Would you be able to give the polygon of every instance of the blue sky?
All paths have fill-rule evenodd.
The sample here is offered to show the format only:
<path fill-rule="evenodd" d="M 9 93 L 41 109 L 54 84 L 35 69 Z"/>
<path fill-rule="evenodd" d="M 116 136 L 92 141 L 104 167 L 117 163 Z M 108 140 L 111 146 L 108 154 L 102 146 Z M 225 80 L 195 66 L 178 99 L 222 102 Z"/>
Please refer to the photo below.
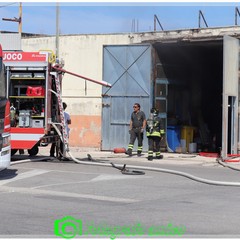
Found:
<path fill-rule="evenodd" d="M 93 3 L 87 3 L 79 2 L 69 3 L 59 2 L 60 16 L 60 34 L 84 34 L 107 33 L 115 33 L 137 31 L 142 32 L 153 31 L 154 27 L 154 14 L 156 14 L 162 25 L 165 30 L 196 28 L 198 27 L 198 14 L 200 9 L 203 12 L 209 27 L 226 26 L 233 26 L 235 23 L 235 7 L 240 7 L 240 3 L 235 2 L 231 3 L 218 2 L 210 3 L 207 2 L 203 3 L 180 3 L 170 3 L 166 2 L 156 3 L 141 2 L 135 3 L 103 3 L 99 2 Z M 56 3 L 46 2 L 47 3 L 26 2 L 22 2 L 23 22 L 22 28 L 24 32 L 42 34 L 50 34 L 54 35 L 56 32 Z M 3 21 L 2 18 L 18 18 L 19 14 L 19 2 L 0 2 L 0 31 L 18 31 L 18 24 L 14 22 Z M 240 17 L 237 18 L 240 26 Z M 132 26 L 135 20 L 135 28 Z M 159 25 L 156 30 L 160 30 Z M 205 26 L 202 20 L 202 26 Z"/>

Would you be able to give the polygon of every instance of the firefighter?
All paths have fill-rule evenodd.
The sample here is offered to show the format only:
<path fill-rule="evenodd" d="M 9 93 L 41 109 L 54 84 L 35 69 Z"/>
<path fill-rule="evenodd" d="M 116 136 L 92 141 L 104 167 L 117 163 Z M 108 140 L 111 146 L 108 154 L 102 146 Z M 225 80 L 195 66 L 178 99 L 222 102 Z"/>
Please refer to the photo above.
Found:
<path fill-rule="evenodd" d="M 65 124 L 67 135 L 68 139 L 69 138 L 69 134 L 70 128 L 67 126 L 71 124 L 71 119 L 69 113 L 68 113 L 65 111 L 67 107 L 67 105 L 64 101 L 62 104 L 63 105 L 64 115 Z M 54 157 L 55 151 L 57 147 L 56 141 L 53 141 L 50 150 L 50 157 Z M 64 159 L 63 154 L 64 156 L 64 145 L 62 141 L 60 143 L 60 154 L 59 159 L 62 160 Z M 58 153 L 56 154 L 58 155 Z"/>
<path fill-rule="evenodd" d="M 138 139 L 138 144 L 137 155 L 140 156 L 141 156 L 143 145 L 143 133 L 146 126 L 146 117 L 144 112 L 140 110 L 141 107 L 139 103 L 135 103 L 133 107 L 133 111 L 131 115 L 130 126 L 129 128 L 130 140 L 127 151 L 125 152 L 130 156 L 132 156 L 132 152 L 136 138 Z"/>
<path fill-rule="evenodd" d="M 160 151 L 160 142 L 162 139 L 165 133 L 161 119 L 158 115 L 159 115 L 159 111 L 155 108 L 152 108 L 151 111 L 149 118 L 147 120 L 146 133 L 148 140 L 149 149 L 148 150 L 148 160 L 151 161 L 153 160 L 153 154 L 154 150 L 156 154 L 156 158 L 159 159 L 163 158 Z"/>

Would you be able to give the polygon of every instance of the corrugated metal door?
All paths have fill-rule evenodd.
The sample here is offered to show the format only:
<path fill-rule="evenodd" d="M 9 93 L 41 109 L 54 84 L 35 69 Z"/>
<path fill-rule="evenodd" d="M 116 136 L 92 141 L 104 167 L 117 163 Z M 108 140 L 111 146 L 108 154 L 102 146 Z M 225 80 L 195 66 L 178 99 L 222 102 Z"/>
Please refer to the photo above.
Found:
<path fill-rule="evenodd" d="M 227 36 L 224 36 L 223 43 L 223 103 L 223 108 L 222 131 L 222 154 L 223 158 L 226 158 L 228 152 L 235 154 L 237 153 L 238 121 L 238 99 L 239 69 L 239 40 L 235 38 Z"/>
<path fill-rule="evenodd" d="M 112 84 L 111 89 L 103 87 L 102 113 L 102 150 L 112 150 L 118 147 L 127 147 L 129 140 L 128 128 L 129 129 L 130 116 L 133 111 L 133 104 L 136 102 L 140 103 L 142 109 L 145 113 L 147 118 L 149 113 L 152 101 L 152 68 L 151 45 L 147 44 L 145 45 L 126 45 L 104 46 L 103 53 L 103 80 Z M 143 150 L 146 151 L 148 147 L 147 144 L 146 134 L 144 134 Z M 137 145 L 137 140 L 135 141 L 135 150 Z"/>

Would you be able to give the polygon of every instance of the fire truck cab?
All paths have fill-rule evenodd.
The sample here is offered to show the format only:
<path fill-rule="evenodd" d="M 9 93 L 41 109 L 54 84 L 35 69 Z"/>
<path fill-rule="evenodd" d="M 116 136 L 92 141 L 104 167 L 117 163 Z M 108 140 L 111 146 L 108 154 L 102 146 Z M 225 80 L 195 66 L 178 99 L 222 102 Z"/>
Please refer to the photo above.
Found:
<path fill-rule="evenodd" d="M 7 83 L 7 96 L 10 102 L 11 132 L 11 155 L 15 154 L 19 150 L 27 150 L 30 155 L 35 155 L 38 153 L 40 145 L 46 145 L 54 141 L 58 141 L 58 136 L 52 127 L 51 123 L 55 122 L 59 122 L 59 113 L 56 93 L 55 78 L 57 76 L 61 78 L 61 74 L 57 74 L 53 67 L 52 58 L 52 53 L 45 51 L 47 52 L 3 52 L 3 60 L 6 67 Z"/>

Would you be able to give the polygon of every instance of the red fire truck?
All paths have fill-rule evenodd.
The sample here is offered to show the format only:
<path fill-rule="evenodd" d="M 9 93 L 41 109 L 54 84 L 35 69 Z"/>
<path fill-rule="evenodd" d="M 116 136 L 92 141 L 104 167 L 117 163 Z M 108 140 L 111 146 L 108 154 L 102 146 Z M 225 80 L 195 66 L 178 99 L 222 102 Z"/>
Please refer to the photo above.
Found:
<path fill-rule="evenodd" d="M 49 52 L 3 52 L 3 60 L 6 67 L 7 83 L 7 96 L 10 102 L 11 132 L 11 155 L 15 154 L 19 150 L 27 150 L 30 155 L 36 155 L 39 150 L 39 146 L 44 143 L 45 145 L 57 140 L 58 136 L 52 127 L 52 123 L 59 123 L 59 112 L 57 98 L 54 92 L 56 91 L 55 78 L 58 77 L 61 84 L 61 73 L 57 73 L 51 60 L 52 54 Z"/>
<path fill-rule="evenodd" d="M 3 63 L 3 56 L 1 45 L 0 46 L 0 170 L 2 170 L 6 168 L 10 165 L 10 160 L 11 156 L 10 154 L 11 150 L 10 143 L 10 104 L 7 98 L 7 87 L 5 71 L 5 67 Z"/>
<path fill-rule="evenodd" d="M 3 61 L 6 66 L 7 84 L 7 97 L 10 102 L 11 132 L 11 155 L 15 154 L 19 150 L 27 150 L 30 155 L 35 155 L 38 153 L 40 144 L 45 146 L 52 142 L 56 142 L 56 146 L 60 147 L 60 142 L 63 141 L 65 149 L 67 142 L 64 132 L 64 124 L 62 104 L 61 94 L 62 78 L 64 72 L 72 75 L 107 87 L 112 87 L 109 83 L 103 81 L 99 81 L 88 78 L 75 73 L 70 72 L 62 68 L 63 64 L 59 63 L 55 64 L 55 58 L 53 52 L 49 51 L 41 52 L 19 52 L 3 52 Z M 57 157 L 59 153 L 57 150 Z M 61 135 L 61 129 L 63 130 Z"/>

